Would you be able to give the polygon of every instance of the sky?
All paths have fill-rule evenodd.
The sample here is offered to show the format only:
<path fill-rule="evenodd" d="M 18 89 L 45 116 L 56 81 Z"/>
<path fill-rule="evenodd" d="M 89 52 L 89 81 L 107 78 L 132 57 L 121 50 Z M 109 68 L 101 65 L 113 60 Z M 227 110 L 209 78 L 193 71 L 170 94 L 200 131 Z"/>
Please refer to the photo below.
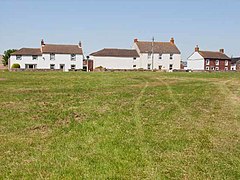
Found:
<path fill-rule="evenodd" d="M 216 51 L 223 47 L 227 55 L 232 56 L 240 56 L 240 1 L 238 0 L 77 0 L 0 0 L 0 54 L 9 49 L 18 49 L 24 47 L 31 47 L 36 48 L 40 47 L 40 42 L 42 38 L 46 43 L 55 44 L 76 44 L 81 40 L 85 55 L 104 48 L 132 48 L 134 37 L 140 40 L 151 41 L 153 36 L 156 41 L 168 41 L 174 36 L 176 44 L 182 53 L 183 60 L 186 60 L 193 52 L 196 45 L 199 45 L 201 50 L 211 50 Z"/>

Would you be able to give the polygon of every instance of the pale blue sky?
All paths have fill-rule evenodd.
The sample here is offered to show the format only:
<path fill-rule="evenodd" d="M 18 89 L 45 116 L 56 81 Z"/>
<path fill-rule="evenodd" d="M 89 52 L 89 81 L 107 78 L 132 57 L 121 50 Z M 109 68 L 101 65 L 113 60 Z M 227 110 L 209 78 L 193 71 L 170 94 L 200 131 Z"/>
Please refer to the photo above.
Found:
<path fill-rule="evenodd" d="M 217 50 L 223 47 L 228 55 L 240 56 L 240 1 L 236 0 L 87 0 L 43 0 L 39 1 L 35 0 L 0 0 L 0 53 L 9 48 L 34 47 L 39 47 L 42 38 L 48 43 L 54 43 L 77 44 L 80 39 L 82 41 L 85 53 L 87 54 L 105 47 L 130 48 L 135 37 L 141 40 L 150 40 L 154 36 L 157 41 L 169 41 L 170 37 L 174 37 L 177 45 L 182 52 L 184 60 L 192 53 L 196 44 L 198 44 L 202 50 Z"/>

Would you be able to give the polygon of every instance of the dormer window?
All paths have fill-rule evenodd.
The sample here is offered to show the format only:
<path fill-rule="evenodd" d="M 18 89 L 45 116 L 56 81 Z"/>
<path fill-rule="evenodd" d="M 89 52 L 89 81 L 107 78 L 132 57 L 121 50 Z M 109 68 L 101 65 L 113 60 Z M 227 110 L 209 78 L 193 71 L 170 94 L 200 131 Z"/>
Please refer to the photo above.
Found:
<path fill-rule="evenodd" d="M 32 60 L 38 60 L 38 56 L 34 55 L 33 57 L 32 55 Z"/>
<path fill-rule="evenodd" d="M 206 65 L 210 65 L 210 60 L 208 59 L 206 59 Z"/>
<path fill-rule="evenodd" d="M 162 59 L 162 54 L 159 54 L 159 59 Z"/>
<path fill-rule="evenodd" d="M 216 60 L 215 64 L 218 66 L 219 64 L 219 60 Z"/>
<path fill-rule="evenodd" d="M 55 54 L 51 53 L 53 54 L 50 54 L 50 60 L 55 60 Z"/>
<path fill-rule="evenodd" d="M 22 60 L 22 56 L 21 55 L 17 55 L 16 58 L 16 60 Z"/>
<path fill-rule="evenodd" d="M 76 59 L 76 54 L 71 54 L 71 61 L 75 61 Z"/>
<path fill-rule="evenodd" d="M 171 53 L 170 58 L 171 59 L 173 59 L 173 55 Z"/>

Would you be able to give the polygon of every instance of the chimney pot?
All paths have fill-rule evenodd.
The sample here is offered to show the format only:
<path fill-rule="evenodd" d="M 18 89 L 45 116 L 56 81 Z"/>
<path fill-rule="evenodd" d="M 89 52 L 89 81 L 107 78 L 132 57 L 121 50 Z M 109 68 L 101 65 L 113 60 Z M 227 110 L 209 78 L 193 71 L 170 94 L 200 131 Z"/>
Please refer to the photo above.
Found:
<path fill-rule="evenodd" d="M 44 46 L 45 44 L 43 38 L 41 41 L 41 46 Z"/>
<path fill-rule="evenodd" d="M 224 49 L 220 49 L 219 51 L 224 54 Z"/>
<path fill-rule="evenodd" d="M 134 43 L 137 43 L 138 41 L 138 39 L 136 37 L 134 40 Z"/>
<path fill-rule="evenodd" d="M 174 38 L 171 38 L 170 42 L 173 44 L 175 44 L 175 42 Z"/>
<path fill-rule="evenodd" d="M 199 52 L 200 50 L 199 46 L 197 45 L 195 48 L 195 52 Z"/>
<path fill-rule="evenodd" d="M 78 46 L 81 47 L 82 47 L 82 44 L 80 40 Z"/>

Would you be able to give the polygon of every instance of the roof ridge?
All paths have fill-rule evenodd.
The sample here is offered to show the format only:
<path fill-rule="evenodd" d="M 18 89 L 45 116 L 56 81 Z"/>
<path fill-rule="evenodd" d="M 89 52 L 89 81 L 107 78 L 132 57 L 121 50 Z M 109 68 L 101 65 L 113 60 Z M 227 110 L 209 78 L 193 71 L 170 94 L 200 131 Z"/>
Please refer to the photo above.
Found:
<path fill-rule="evenodd" d="M 79 48 L 78 44 L 43 44 L 46 45 L 51 45 L 64 46 L 78 46 Z M 81 46 L 80 48 L 82 48 Z"/>
<path fill-rule="evenodd" d="M 102 50 L 106 49 L 104 50 L 135 50 L 136 52 L 136 49 L 132 49 L 120 48 L 106 48 L 102 49 Z"/>

